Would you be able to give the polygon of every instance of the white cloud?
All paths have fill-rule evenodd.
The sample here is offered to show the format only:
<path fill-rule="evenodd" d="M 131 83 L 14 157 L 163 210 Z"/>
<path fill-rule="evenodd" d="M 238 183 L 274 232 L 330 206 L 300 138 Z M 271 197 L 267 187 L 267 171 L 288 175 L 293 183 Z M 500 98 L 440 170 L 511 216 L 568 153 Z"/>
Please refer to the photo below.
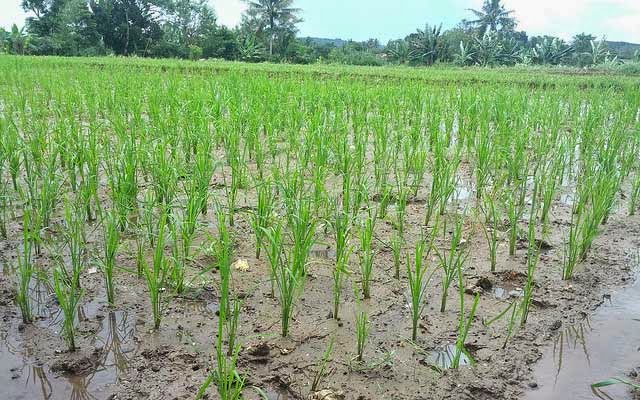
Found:
<path fill-rule="evenodd" d="M 8 30 L 14 23 L 20 27 L 24 25 L 24 21 L 30 15 L 23 11 L 20 4 L 20 0 L 0 0 L 0 26 Z"/>
<path fill-rule="evenodd" d="M 242 14 L 248 6 L 242 0 L 209 0 L 213 6 L 218 17 L 218 22 L 229 27 L 234 27 L 240 23 Z"/>
<path fill-rule="evenodd" d="M 640 1 L 634 0 L 504 0 L 505 8 L 515 11 L 515 15 L 518 21 L 518 29 L 526 31 L 531 35 L 549 34 L 569 39 L 574 35 L 581 32 L 592 33 L 598 36 L 606 36 L 612 40 L 622 40 L 640 43 Z M 473 8 L 480 8 L 483 2 L 482 0 L 472 0 Z"/>

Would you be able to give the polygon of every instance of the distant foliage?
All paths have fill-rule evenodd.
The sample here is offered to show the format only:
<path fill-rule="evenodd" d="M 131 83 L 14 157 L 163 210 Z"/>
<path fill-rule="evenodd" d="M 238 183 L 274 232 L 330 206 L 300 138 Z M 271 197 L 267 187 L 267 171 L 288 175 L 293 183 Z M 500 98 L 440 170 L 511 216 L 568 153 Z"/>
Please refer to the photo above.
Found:
<path fill-rule="evenodd" d="M 481 8 L 468 10 L 472 17 L 447 30 L 438 25 L 428 23 L 405 37 L 389 41 L 385 47 L 375 39 L 360 42 L 337 39 L 297 38 L 302 11 L 293 0 L 243 0 L 247 7 L 238 27 L 231 29 L 218 24 L 216 15 L 208 0 L 22 0 L 22 8 L 31 15 L 22 29 L 14 25 L 10 31 L 0 30 L 0 53 L 75 56 L 109 55 L 191 59 L 214 58 L 249 62 L 330 63 L 368 66 L 395 65 L 428 66 L 440 63 L 451 63 L 461 66 L 511 66 L 519 64 L 564 65 L 579 67 L 614 67 L 640 61 L 640 45 L 622 42 L 609 42 L 586 33 L 576 34 L 570 42 L 551 36 L 528 36 L 526 32 L 516 30 L 517 20 L 514 11 L 506 9 L 501 0 L 485 0 Z"/>

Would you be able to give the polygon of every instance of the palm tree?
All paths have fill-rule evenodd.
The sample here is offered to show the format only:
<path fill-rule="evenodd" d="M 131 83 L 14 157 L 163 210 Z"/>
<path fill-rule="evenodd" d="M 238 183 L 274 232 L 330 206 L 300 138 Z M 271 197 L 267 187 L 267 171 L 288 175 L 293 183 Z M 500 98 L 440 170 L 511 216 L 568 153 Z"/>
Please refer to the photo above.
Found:
<path fill-rule="evenodd" d="M 514 10 L 506 10 L 499 0 L 485 0 L 481 10 L 469 9 L 476 17 L 474 21 L 469 21 L 469 23 L 476 26 L 479 30 L 479 35 L 482 36 L 488 31 L 492 31 L 497 32 L 501 30 L 510 30 L 514 28 L 516 22 L 514 17 L 512 17 Z"/>
<path fill-rule="evenodd" d="M 266 27 L 269 32 L 269 54 L 273 56 L 273 48 L 275 37 L 277 32 L 284 29 L 289 29 L 293 30 L 296 24 L 302 20 L 297 16 L 301 9 L 292 7 L 294 0 L 245 0 L 249 6 L 248 15 L 253 16 L 259 19 L 259 28 Z"/>

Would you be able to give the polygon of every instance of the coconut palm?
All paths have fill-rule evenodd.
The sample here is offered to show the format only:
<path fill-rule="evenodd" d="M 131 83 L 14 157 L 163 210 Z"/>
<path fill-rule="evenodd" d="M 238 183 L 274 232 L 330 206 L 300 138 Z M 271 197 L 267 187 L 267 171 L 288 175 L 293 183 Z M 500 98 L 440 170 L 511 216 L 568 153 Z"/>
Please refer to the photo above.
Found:
<path fill-rule="evenodd" d="M 476 17 L 476 19 L 468 22 L 478 28 L 480 36 L 484 36 L 487 31 L 497 32 L 503 30 L 512 30 L 515 26 L 516 22 L 514 17 L 512 17 L 514 10 L 506 10 L 499 0 L 485 0 L 481 10 L 469 9 Z"/>
<path fill-rule="evenodd" d="M 267 29 L 269 36 L 269 54 L 273 56 L 273 50 L 275 38 L 278 33 L 284 30 L 294 30 L 297 23 L 302 22 L 298 15 L 302 9 L 293 7 L 294 0 L 245 0 L 249 7 L 247 13 L 249 16 L 258 20 L 258 29 Z"/>

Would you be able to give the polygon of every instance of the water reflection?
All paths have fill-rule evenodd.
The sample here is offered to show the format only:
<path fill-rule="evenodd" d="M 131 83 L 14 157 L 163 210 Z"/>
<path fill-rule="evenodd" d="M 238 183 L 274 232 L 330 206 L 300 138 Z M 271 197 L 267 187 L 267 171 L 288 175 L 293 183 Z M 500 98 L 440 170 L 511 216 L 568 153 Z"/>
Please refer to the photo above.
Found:
<path fill-rule="evenodd" d="M 116 384 L 127 370 L 131 356 L 135 351 L 135 318 L 131 318 L 125 311 L 112 311 L 101 320 L 99 328 L 93 339 L 92 344 L 96 350 L 91 356 L 98 358 L 91 361 L 96 367 L 82 374 L 54 374 L 48 365 L 40 365 L 33 362 L 21 343 L 17 331 L 4 332 L 0 338 L 0 385 L 5 388 L 5 393 L 10 399 L 23 400 L 43 399 L 100 400 L 110 397 L 109 388 Z M 82 307 L 79 311 L 79 320 L 90 320 L 89 311 Z"/>
<path fill-rule="evenodd" d="M 563 357 L 565 353 L 565 345 L 569 351 L 570 350 L 574 351 L 579 348 L 585 356 L 587 365 L 590 366 L 591 362 L 585 336 L 585 330 L 590 331 L 592 330 L 588 315 L 580 322 L 567 328 L 562 330 L 559 335 L 555 338 L 553 345 L 553 353 L 554 363 L 557 367 L 555 374 L 555 382 L 556 384 L 563 366 Z"/>
<path fill-rule="evenodd" d="M 437 349 L 431 352 L 428 360 L 430 364 L 435 366 L 441 369 L 448 369 L 452 367 L 456 352 L 456 346 L 453 344 L 449 344 L 439 349 Z M 464 349 L 460 357 L 459 364 L 460 366 L 471 365 L 471 357 Z"/>

